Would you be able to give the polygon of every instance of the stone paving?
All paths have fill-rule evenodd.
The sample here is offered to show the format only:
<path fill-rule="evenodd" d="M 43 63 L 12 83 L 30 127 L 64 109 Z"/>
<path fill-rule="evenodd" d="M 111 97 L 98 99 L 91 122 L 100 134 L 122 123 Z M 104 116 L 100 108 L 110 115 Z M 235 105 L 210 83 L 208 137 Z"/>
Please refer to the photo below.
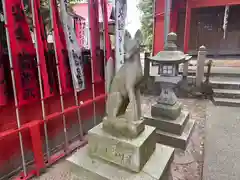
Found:
<path fill-rule="evenodd" d="M 240 118 L 239 107 L 216 106 L 209 104 L 207 108 L 207 112 L 206 125 L 205 129 L 206 133 L 205 133 L 207 137 L 205 141 L 205 152 L 203 178 L 203 180 L 239 180 L 240 178 L 240 130 L 239 132 L 240 126 Z"/>
<path fill-rule="evenodd" d="M 179 99 L 184 103 L 184 108 L 188 109 L 191 113 L 191 118 L 195 119 L 196 123 L 195 128 L 193 132 L 186 150 L 185 151 L 176 149 L 174 158 L 174 162 L 172 164 L 171 169 L 172 177 L 169 177 L 169 180 L 202 180 L 203 155 L 203 151 L 204 131 L 206 113 L 206 105 L 208 101 L 204 100 L 188 99 Z M 34 180 L 71 180 L 71 173 L 69 172 L 69 168 L 67 163 L 63 161 L 59 161 L 59 162 L 51 167 L 40 177 L 34 178 Z M 143 96 L 142 99 L 142 107 L 143 111 L 149 111 L 151 106 L 150 106 L 154 101 L 157 98 L 153 96 Z"/>

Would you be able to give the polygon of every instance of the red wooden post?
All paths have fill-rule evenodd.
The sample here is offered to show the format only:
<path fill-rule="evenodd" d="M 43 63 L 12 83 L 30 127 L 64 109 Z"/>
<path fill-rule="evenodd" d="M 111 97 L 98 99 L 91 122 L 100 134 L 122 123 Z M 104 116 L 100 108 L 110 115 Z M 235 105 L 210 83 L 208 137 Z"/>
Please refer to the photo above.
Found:
<path fill-rule="evenodd" d="M 186 5 L 186 12 L 185 23 L 184 38 L 184 53 L 187 53 L 189 49 L 189 46 L 190 32 L 191 16 L 191 7 L 189 1 L 190 0 L 187 0 Z"/>
<path fill-rule="evenodd" d="M 40 125 L 39 121 L 34 121 L 29 124 L 29 129 L 32 142 L 32 148 L 34 156 L 34 158 L 36 169 L 37 175 L 39 175 L 41 170 L 44 168 L 45 168 L 44 157 L 42 149 L 42 143 L 40 131 Z"/>
<path fill-rule="evenodd" d="M 164 0 L 156 0 L 155 8 L 154 21 L 155 22 L 154 27 L 154 37 L 153 42 L 154 40 L 153 47 L 153 54 L 155 54 L 161 50 L 163 50 L 164 46 L 164 9 L 165 5 Z"/>
<path fill-rule="evenodd" d="M 178 14 L 180 7 L 180 5 L 182 2 L 177 1 L 175 6 L 172 10 L 171 12 L 170 23 L 170 32 L 175 32 L 175 33 L 177 32 L 178 18 Z"/>
<path fill-rule="evenodd" d="M 177 22 L 178 14 L 177 9 L 173 9 L 171 13 L 170 22 L 170 32 L 175 32 L 176 34 L 177 28 Z"/>

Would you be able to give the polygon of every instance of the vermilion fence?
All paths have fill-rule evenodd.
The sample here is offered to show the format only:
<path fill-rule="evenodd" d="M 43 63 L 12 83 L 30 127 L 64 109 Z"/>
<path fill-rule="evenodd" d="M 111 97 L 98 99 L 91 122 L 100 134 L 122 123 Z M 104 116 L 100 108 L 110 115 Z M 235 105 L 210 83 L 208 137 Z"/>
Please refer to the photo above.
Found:
<path fill-rule="evenodd" d="M 12 48 L 20 48 L 11 44 L 10 38 L 14 36 L 12 32 L 11 36 L 8 30 L 16 25 L 12 22 L 10 27 L 5 16 L 5 20 L 6 40 L 0 39 L 4 42 L 8 43 L 8 51 L 5 47 L 5 53 L 1 53 L 0 66 L 1 70 L 4 69 L 1 73 L 2 78 L 4 72 L 4 77 L 7 88 L 7 102 L 0 106 L 0 180 L 9 178 L 15 175 L 15 179 L 28 179 L 35 175 L 39 175 L 44 169 L 61 158 L 68 154 L 75 149 L 84 145 L 87 143 L 86 135 L 88 130 L 101 121 L 105 113 L 105 101 L 106 97 L 105 90 L 104 72 L 105 64 L 105 54 L 108 49 L 103 51 L 99 49 L 97 41 L 96 43 L 97 49 L 95 46 L 96 54 L 93 61 L 93 53 L 86 49 L 82 53 L 84 74 L 86 87 L 83 91 L 77 92 L 73 90 L 69 92 L 63 93 L 61 89 L 61 80 L 59 76 L 60 71 L 58 57 L 56 57 L 56 49 L 58 48 L 55 43 L 55 52 L 49 52 L 43 55 L 47 58 L 47 63 L 55 81 L 55 90 L 52 96 L 44 97 L 44 89 L 42 79 L 47 78 L 42 76 L 39 54 L 35 54 L 36 64 L 32 67 L 36 69 L 36 82 L 38 85 L 40 97 L 33 101 L 20 106 L 18 100 L 16 93 L 18 90 L 15 83 L 16 75 L 16 67 L 12 63 Z M 101 72 L 102 78 L 95 82 L 96 72 L 92 69 L 96 69 Z M 11 0 L 12 4 L 18 5 L 18 11 L 21 4 L 16 4 L 22 0 Z M 15 13 L 16 8 L 11 10 L 8 5 L 8 14 Z M 33 23 L 34 35 L 36 36 L 36 19 Z M 35 49 L 39 50 L 37 41 L 41 40 L 41 38 L 36 38 Z M 1 29 L 0 33 L 1 39 L 5 35 L 5 31 Z M 21 40 L 14 40 L 18 46 L 21 46 Z M 4 6 L 10 2 L 6 0 L 1 0 Z M 23 11 L 19 11 L 21 16 L 20 21 L 23 16 Z M 29 33 L 27 28 L 25 23 L 25 32 Z M 16 24 L 21 24 L 18 17 Z M 31 0 L 32 5 L 36 0 Z M 96 39 L 91 39 L 91 41 L 96 41 Z M 4 12 L 6 17 L 6 8 Z M 94 42 L 90 45 L 94 46 Z M 45 45 L 45 49 L 49 50 Z M 1 62 L 3 62 L 3 69 Z M 14 16 L 16 19 L 18 16 Z"/>
<path fill-rule="evenodd" d="M 34 175 L 38 174 L 45 168 L 78 147 L 85 144 L 87 141 L 84 135 L 88 132 L 86 131 L 94 125 L 93 116 L 95 114 L 98 123 L 105 112 L 105 99 L 106 95 L 104 89 L 105 85 L 104 81 L 94 84 L 95 94 L 95 98 L 92 97 L 91 68 L 90 60 L 86 62 L 84 67 L 87 85 L 86 89 L 77 95 L 80 105 L 76 107 L 73 92 L 68 93 L 63 95 L 63 98 L 65 107 L 64 112 L 61 112 L 60 101 L 60 96 L 56 95 L 45 100 L 44 100 L 46 116 L 46 121 L 43 120 L 40 100 L 24 106 L 19 109 L 21 124 L 22 124 L 21 128 L 17 128 L 15 109 L 13 99 L 5 106 L 0 109 L 0 175 L 1 179 L 7 179 L 18 172 L 21 172 L 19 176 L 15 179 L 27 179 Z M 48 160 L 47 153 L 44 129 L 44 121 L 47 125 L 47 132 L 49 143 L 49 147 L 50 156 Z M 66 132 L 68 141 L 65 145 L 64 131 L 62 117 L 63 113 L 66 118 Z M 19 133 L 21 133 L 23 142 L 24 162 L 22 160 L 21 147 L 19 143 Z M 79 122 L 77 116 L 77 110 L 80 110 L 82 129 L 79 129 Z M 93 112 L 94 103 L 96 112 Z M 81 131 L 83 131 L 83 136 L 81 135 Z M 5 73 L 10 76 L 9 72 Z"/>

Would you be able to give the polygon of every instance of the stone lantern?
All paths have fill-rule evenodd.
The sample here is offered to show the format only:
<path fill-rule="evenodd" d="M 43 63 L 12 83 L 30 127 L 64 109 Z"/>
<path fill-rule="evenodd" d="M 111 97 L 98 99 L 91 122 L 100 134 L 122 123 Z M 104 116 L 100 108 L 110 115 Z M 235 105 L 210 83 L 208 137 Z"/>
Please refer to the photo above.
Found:
<path fill-rule="evenodd" d="M 181 51 L 177 50 L 176 41 L 178 36 L 174 33 L 169 33 L 167 39 L 167 43 L 166 43 L 163 51 L 161 51 L 154 56 L 147 59 L 159 65 L 159 72 L 160 76 L 156 76 L 155 79 L 156 82 L 160 83 L 161 88 L 161 92 L 160 96 L 156 100 L 156 102 L 152 105 L 151 109 L 151 113 L 149 112 L 144 116 L 146 124 L 154 126 L 161 131 L 158 131 L 158 134 L 163 135 L 159 138 L 161 139 L 160 143 L 171 145 L 175 147 L 179 147 L 175 143 L 178 141 L 174 141 L 173 144 L 168 140 L 173 138 L 177 132 L 179 140 L 184 127 L 188 121 L 189 117 L 189 112 L 182 111 L 182 103 L 178 101 L 178 99 L 175 94 L 173 88 L 182 80 L 182 76 L 178 74 L 178 68 L 180 63 L 184 63 L 190 60 L 192 56 L 185 54 Z M 180 147 L 185 148 L 185 144 Z"/>
<path fill-rule="evenodd" d="M 179 103 L 177 98 L 173 90 L 174 87 L 182 80 L 182 76 L 178 75 L 178 68 L 179 64 L 189 60 L 192 57 L 187 55 L 180 51 L 178 51 L 175 42 L 177 39 L 177 35 L 174 33 L 169 33 L 168 36 L 167 43 L 165 46 L 164 51 L 160 51 L 157 55 L 149 58 L 151 62 L 152 61 L 158 64 L 159 64 L 159 73 L 161 74 L 154 79 L 161 84 L 161 88 L 162 88 L 160 96 L 157 100 L 157 103 L 152 106 L 151 112 L 152 116 L 163 116 L 167 117 L 171 120 L 172 119 L 173 120 L 177 118 L 180 114 L 181 110 L 181 103 Z"/>

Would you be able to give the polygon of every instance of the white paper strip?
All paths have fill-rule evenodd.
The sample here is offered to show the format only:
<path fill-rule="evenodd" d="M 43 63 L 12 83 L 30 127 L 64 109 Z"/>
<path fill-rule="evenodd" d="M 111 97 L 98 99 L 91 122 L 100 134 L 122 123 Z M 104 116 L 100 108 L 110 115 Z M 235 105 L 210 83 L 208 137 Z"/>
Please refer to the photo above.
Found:
<path fill-rule="evenodd" d="M 86 49 L 90 49 L 90 33 L 89 24 L 87 21 L 84 29 L 84 38 L 83 36 L 84 40 L 84 48 Z"/>
<path fill-rule="evenodd" d="M 77 42 L 76 34 L 75 33 L 73 23 L 72 24 L 73 20 L 72 17 L 68 14 L 67 10 L 67 6 L 68 4 L 67 0 L 60 0 L 60 11 L 63 27 L 64 32 L 67 45 L 69 60 L 71 71 L 73 82 L 74 87 L 76 91 L 80 91 L 84 89 L 85 89 L 85 80 L 83 72 L 83 62 L 81 54 L 81 50 L 82 51 Z"/>
<path fill-rule="evenodd" d="M 116 19 L 116 33 L 115 38 L 116 36 L 115 47 L 115 55 L 116 59 L 115 70 L 116 72 L 120 69 L 124 62 L 124 41 L 125 25 L 125 21 L 127 14 L 127 5 L 126 0 L 117 0 L 115 1 Z"/>
<path fill-rule="evenodd" d="M 224 32 L 223 39 L 226 39 L 227 28 L 229 13 L 229 8 L 231 8 L 227 5 L 226 7 L 225 5 L 225 11 L 224 15 L 223 28 Z"/>

